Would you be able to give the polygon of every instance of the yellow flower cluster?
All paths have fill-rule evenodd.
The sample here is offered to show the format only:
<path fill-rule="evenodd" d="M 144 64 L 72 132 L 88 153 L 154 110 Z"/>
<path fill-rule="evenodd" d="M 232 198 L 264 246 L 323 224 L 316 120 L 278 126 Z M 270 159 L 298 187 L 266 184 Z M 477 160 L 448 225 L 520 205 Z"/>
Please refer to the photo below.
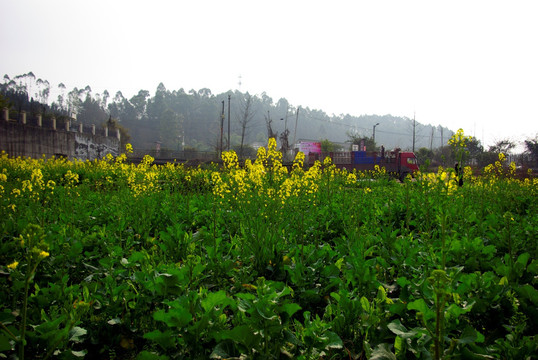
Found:
<path fill-rule="evenodd" d="M 0 173 L 0 182 L 7 182 L 7 175 L 4 173 Z M 1 183 L 0 185 L 0 195 L 2 195 L 3 194 L 5 190 L 4 191 L 4 187 Z"/>
<path fill-rule="evenodd" d="M 141 164 L 138 165 L 143 166 L 149 167 L 154 161 L 154 158 L 152 156 L 148 155 L 144 155 L 143 159 L 142 160 Z"/>
<path fill-rule="evenodd" d="M 383 178 L 387 177 L 387 172 L 385 167 L 383 166 L 380 167 L 378 164 L 374 165 L 374 170 L 364 170 L 362 171 L 360 170 L 356 172 L 357 176 L 357 178 L 364 179 L 376 179 Z"/>
<path fill-rule="evenodd" d="M 127 158 L 126 154 L 122 154 L 115 158 L 116 163 L 120 164 L 126 161 L 127 159 Z"/>
<path fill-rule="evenodd" d="M 456 133 L 449 139 L 448 144 L 453 147 L 457 149 L 460 148 L 460 149 L 465 148 L 468 142 L 472 140 L 472 136 L 465 136 L 464 133 L 463 129 L 459 128 Z"/>
<path fill-rule="evenodd" d="M 23 258 L 24 258 L 27 264 L 36 264 L 51 255 L 48 251 L 48 246 L 45 242 L 45 236 L 41 226 L 31 224 L 17 239 L 22 249 Z M 7 267 L 13 270 L 19 265 L 19 261 L 15 261 Z"/>
<path fill-rule="evenodd" d="M 448 195 L 452 195 L 456 193 L 459 187 L 458 183 L 458 179 L 454 171 L 449 171 L 445 170 L 442 166 L 439 166 L 437 173 L 417 173 L 416 176 L 419 182 L 423 184 L 424 187 L 430 190 L 438 189 L 444 194 Z M 467 171 L 471 171 L 470 167 Z"/>
<path fill-rule="evenodd" d="M 503 164 L 506 160 L 506 156 L 502 153 L 498 153 L 498 160 L 496 160 L 494 164 L 490 164 L 484 168 L 484 175 L 490 179 L 501 178 L 507 178 L 514 179 L 516 175 L 516 164 L 511 161 L 506 168 Z"/>
<path fill-rule="evenodd" d="M 291 198 L 304 198 L 310 200 L 311 195 L 317 193 L 321 176 L 321 165 L 319 161 L 305 172 L 303 168 L 305 156 L 303 152 L 298 153 L 291 167 L 291 173 L 282 162 L 282 154 L 276 150 L 276 139 L 269 139 L 267 149 L 263 147 L 258 148 L 256 160 L 252 162 L 247 160 L 243 168 L 238 167 L 237 155 L 232 151 L 223 153 L 222 157 L 226 173 L 213 172 L 211 176 L 213 187 L 213 193 L 221 202 L 230 201 L 235 204 L 239 202 L 247 205 L 255 198 L 265 202 L 262 206 L 267 207 L 269 202 L 285 204 Z M 330 164 L 330 158 L 326 164 L 330 169 L 334 170 L 334 166 Z M 354 176 L 350 176 L 350 182 Z"/>
<path fill-rule="evenodd" d="M 22 192 L 29 198 L 34 201 L 38 201 L 42 198 L 42 194 L 47 187 L 46 186 L 44 181 L 42 172 L 40 168 L 34 168 L 31 174 L 31 178 L 28 180 L 22 180 Z M 54 182 L 50 183 L 49 181 L 48 187 L 54 189 Z"/>
<path fill-rule="evenodd" d="M 103 160 L 89 161 L 70 161 L 63 159 L 10 159 L 4 152 L 0 157 L 0 193 L 5 200 L 0 205 L 6 209 L 5 215 L 21 209 L 24 202 L 45 201 L 62 189 L 79 191 L 87 187 L 100 190 L 128 187 L 135 198 L 163 189 L 189 191 L 193 189 L 211 189 L 219 202 L 233 206 L 255 203 L 260 209 L 271 205 L 275 209 L 290 204 L 304 204 L 322 200 L 319 194 L 330 194 L 334 186 L 354 186 L 359 178 L 375 178 L 387 176 L 385 168 L 377 165 L 373 171 L 353 172 L 337 169 L 329 157 L 324 158 L 322 164 L 318 161 L 308 169 L 304 169 L 305 155 L 301 152 L 297 153 L 294 161 L 287 166 L 282 162 L 282 153 L 278 151 L 275 139 L 269 139 L 267 147 L 259 147 L 255 161 L 248 160 L 241 167 L 236 152 L 223 152 L 222 157 L 224 171 L 205 170 L 201 168 L 187 168 L 182 165 L 169 163 L 163 166 L 153 165 L 154 159 L 147 155 L 139 165 L 128 163 L 124 154 L 115 158 L 110 155 Z M 498 179 L 520 181 L 535 194 L 537 179 L 517 180 L 515 163 L 506 164 L 505 154 L 500 154 L 498 160 L 484 170 L 485 177 L 475 177 L 470 167 L 464 167 L 464 181 L 467 186 L 492 183 Z M 461 194 L 454 170 L 441 168 L 435 173 L 418 175 L 417 180 L 427 189 L 449 195 Z M 453 144 L 463 144 L 470 139 L 458 131 L 451 140 Z M 368 194 L 372 189 L 363 187 L 361 194 Z M 132 147 L 126 146 L 126 152 L 132 151 Z"/>
<path fill-rule="evenodd" d="M 381 167 L 378 165 L 374 165 L 374 169 L 373 176 L 374 178 L 383 177 L 387 175 L 386 169 L 385 167 Z"/>
<path fill-rule="evenodd" d="M 221 156 L 224 163 L 224 168 L 227 170 L 231 170 L 238 169 L 239 167 L 239 162 L 237 154 L 233 151 L 224 151 Z"/>
<path fill-rule="evenodd" d="M 146 193 L 150 193 L 159 188 L 158 185 L 158 178 L 159 174 L 157 168 L 149 167 L 149 163 L 153 162 L 153 160 L 150 156 L 145 155 L 150 158 L 143 157 L 146 161 L 143 160 L 142 163 L 135 167 L 133 166 L 126 168 L 127 182 L 129 186 L 135 197 L 138 197 Z"/>
<path fill-rule="evenodd" d="M 78 174 L 73 172 L 70 170 L 68 170 L 64 176 L 65 186 L 68 188 L 72 188 L 78 184 L 79 182 L 79 176 Z"/>
<path fill-rule="evenodd" d="M 298 172 L 302 173 L 304 164 L 305 156 L 306 155 L 302 152 L 298 152 L 294 160 L 292 167 L 292 171 L 294 172 Z"/>
<path fill-rule="evenodd" d="M 224 198 L 226 194 L 230 192 L 228 185 L 228 184 L 223 182 L 221 176 L 219 172 L 212 172 L 211 177 L 212 182 L 213 186 L 213 190 L 212 190 L 214 195 L 221 198 Z"/>
<path fill-rule="evenodd" d="M 285 178 L 277 191 L 277 194 L 282 204 L 285 204 L 290 197 L 297 198 L 303 198 L 312 201 L 311 196 L 319 191 L 319 182 L 321 178 L 321 163 L 317 160 L 314 165 L 305 172 L 302 168 L 295 167 L 289 177 Z M 301 161 L 300 157 L 304 158 L 303 153 L 298 153 L 299 159 L 293 165 Z"/>
<path fill-rule="evenodd" d="M 357 177 L 355 173 L 349 173 L 347 176 L 346 181 L 346 185 L 348 185 L 355 184 L 357 180 Z"/>
<path fill-rule="evenodd" d="M 126 155 L 122 154 L 115 159 L 111 154 L 107 154 L 104 159 L 91 161 L 67 160 L 63 158 L 36 159 L 26 158 L 11 158 L 3 151 L 0 157 L 0 169 L 4 169 L 0 173 L 0 194 L 4 188 L 2 181 L 10 173 L 19 174 L 16 178 L 10 179 L 11 186 L 10 191 L 11 198 L 15 200 L 19 198 L 28 199 L 35 202 L 48 199 L 54 195 L 57 184 L 56 179 L 63 188 L 67 189 L 69 194 L 79 195 L 78 190 L 81 183 L 79 174 L 91 172 L 94 180 L 90 185 L 97 189 L 117 187 L 119 183 L 128 184 L 136 196 L 146 192 L 151 191 L 157 187 L 159 173 L 152 166 L 154 159 L 147 154 L 138 166 L 125 163 Z M 17 204 L 16 202 L 7 205 L 11 210 L 15 211 Z M 55 176 L 54 180 L 44 178 L 45 173 Z M 126 152 L 132 152 L 132 146 L 127 143 Z"/>

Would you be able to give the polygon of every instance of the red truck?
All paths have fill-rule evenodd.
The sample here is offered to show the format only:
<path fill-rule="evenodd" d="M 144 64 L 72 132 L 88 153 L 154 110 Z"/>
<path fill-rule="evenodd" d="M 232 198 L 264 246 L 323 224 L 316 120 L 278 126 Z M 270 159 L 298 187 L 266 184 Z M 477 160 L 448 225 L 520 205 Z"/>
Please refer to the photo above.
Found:
<path fill-rule="evenodd" d="M 398 148 L 393 151 L 372 152 L 362 151 L 334 152 L 324 153 L 309 153 L 306 158 L 308 165 L 313 165 L 316 160 L 323 161 L 328 155 L 337 168 L 344 168 L 351 172 L 354 169 L 363 171 L 366 170 L 374 170 L 377 164 L 380 168 L 384 167 L 386 171 L 402 180 L 409 174 L 413 174 L 414 172 L 419 170 L 417 160 L 413 152 L 401 152 Z"/>

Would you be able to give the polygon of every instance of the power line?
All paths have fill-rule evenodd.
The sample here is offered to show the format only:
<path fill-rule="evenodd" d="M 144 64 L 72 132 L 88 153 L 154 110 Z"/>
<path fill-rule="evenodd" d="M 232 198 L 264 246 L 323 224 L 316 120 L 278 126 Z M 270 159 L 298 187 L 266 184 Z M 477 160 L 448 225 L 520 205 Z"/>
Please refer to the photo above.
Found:
<path fill-rule="evenodd" d="M 354 125 L 343 123 L 337 121 L 333 121 L 319 118 L 308 115 L 307 116 L 307 120 L 314 120 L 332 124 L 348 127 L 354 129 L 363 130 L 367 132 L 371 131 L 370 130 L 370 129 L 365 127 Z M 386 134 L 406 136 L 410 135 L 409 133 L 393 132 L 394 131 L 380 130 L 376 129 L 376 133 L 382 133 Z M 425 135 L 415 134 L 415 137 L 420 138 L 429 138 L 430 136 L 429 135 Z M 434 139 L 442 139 L 442 136 L 434 136 Z M 428 125 L 424 125 L 422 126 L 426 126 Z M 434 126 L 431 127 L 435 128 Z"/>

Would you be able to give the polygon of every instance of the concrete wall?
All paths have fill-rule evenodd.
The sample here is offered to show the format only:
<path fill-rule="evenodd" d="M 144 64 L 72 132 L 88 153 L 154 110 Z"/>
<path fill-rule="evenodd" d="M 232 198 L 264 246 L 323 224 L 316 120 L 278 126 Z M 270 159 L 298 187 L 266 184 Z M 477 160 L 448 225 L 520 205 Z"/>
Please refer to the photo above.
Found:
<path fill-rule="evenodd" d="M 120 143 L 117 138 L 100 136 L 88 134 L 75 133 L 74 150 L 74 157 L 83 160 L 90 159 L 88 160 L 100 159 L 110 153 L 114 156 L 118 156 Z"/>
<path fill-rule="evenodd" d="M 115 130 L 113 132 L 115 136 L 101 136 L 90 133 L 82 133 L 75 131 L 70 131 L 75 129 L 64 130 L 32 126 L 4 118 L 0 123 L 0 151 L 3 150 L 11 157 L 23 156 L 27 157 L 36 158 L 58 156 L 64 156 L 71 160 L 75 159 L 84 160 L 90 160 L 99 159 L 105 156 L 109 153 L 115 156 L 119 155 L 120 149 L 120 142 Z"/>

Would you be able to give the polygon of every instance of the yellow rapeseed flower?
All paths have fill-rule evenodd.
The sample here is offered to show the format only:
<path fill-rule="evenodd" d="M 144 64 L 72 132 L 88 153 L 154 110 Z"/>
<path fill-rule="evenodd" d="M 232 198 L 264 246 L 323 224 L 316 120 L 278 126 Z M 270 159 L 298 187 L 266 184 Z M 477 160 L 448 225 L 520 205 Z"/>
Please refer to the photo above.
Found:
<path fill-rule="evenodd" d="M 8 265 L 7 264 L 7 268 L 14 270 L 16 269 L 19 263 L 18 261 L 14 261 L 14 262 Z"/>
<path fill-rule="evenodd" d="M 224 151 L 221 156 L 224 163 L 225 168 L 229 170 L 236 169 L 240 168 L 239 167 L 239 163 L 237 155 L 235 151 L 231 150 L 232 151 Z"/>
<path fill-rule="evenodd" d="M 448 143 L 449 145 L 455 148 L 465 148 L 467 142 L 471 141 L 472 140 L 472 136 L 465 136 L 464 133 L 463 129 L 459 128 L 457 131 L 449 140 Z"/>
<path fill-rule="evenodd" d="M 355 174 L 353 173 L 349 173 L 347 176 L 346 180 L 346 184 L 352 184 L 356 182 L 357 180 L 357 178 Z"/>

